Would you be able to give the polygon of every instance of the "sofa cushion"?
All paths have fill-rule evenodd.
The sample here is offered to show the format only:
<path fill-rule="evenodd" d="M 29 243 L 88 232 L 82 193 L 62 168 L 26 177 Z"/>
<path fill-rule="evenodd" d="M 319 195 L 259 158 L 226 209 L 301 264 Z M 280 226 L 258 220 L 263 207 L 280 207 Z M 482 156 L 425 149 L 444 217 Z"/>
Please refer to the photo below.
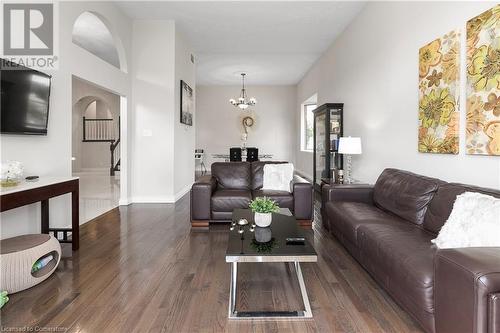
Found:
<path fill-rule="evenodd" d="M 290 209 L 293 213 L 294 205 L 294 198 L 292 194 L 286 191 L 266 190 L 257 190 L 253 191 L 253 198 L 260 197 L 267 197 L 273 200 L 277 203 L 280 208 L 286 208 Z"/>
<path fill-rule="evenodd" d="M 372 205 L 358 202 L 340 202 L 328 202 L 326 205 L 326 209 L 329 221 L 329 226 L 331 230 L 337 230 L 352 244 L 357 245 L 358 241 L 358 237 L 357 236 L 359 227 L 366 224 L 385 224 L 404 223 L 404 220 L 396 216 L 386 212 Z"/>
<path fill-rule="evenodd" d="M 246 162 L 217 162 L 212 164 L 211 169 L 212 175 L 217 179 L 217 185 L 218 189 L 236 189 L 249 190 L 251 186 L 251 176 L 250 163 Z"/>
<path fill-rule="evenodd" d="M 263 177 L 264 171 L 263 171 L 265 163 L 266 164 L 281 164 L 286 163 L 288 162 L 276 161 L 269 161 L 263 162 L 257 161 L 259 162 L 252 162 L 251 165 L 252 182 L 251 187 L 252 190 L 258 190 L 262 189 L 263 185 Z"/>
<path fill-rule="evenodd" d="M 438 187 L 443 181 L 411 173 L 406 171 L 394 169 L 385 169 L 379 177 L 374 187 L 374 201 L 376 205 L 399 216 L 404 219 L 418 225 L 422 224 L 423 222 L 427 207 Z"/>
<path fill-rule="evenodd" d="M 358 242 L 363 264 L 407 309 L 414 314 L 425 312 L 434 313 L 433 289 L 434 283 L 434 258 L 437 248 L 431 244 L 432 234 L 420 228 L 408 223 L 398 223 L 394 224 L 364 224 L 358 228 Z"/>
<path fill-rule="evenodd" d="M 428 207 L 423 225 L 425 229 L 433 233 L 437 234 L 450 215 L 457 196 L 465 192 L 477 192 L 495 197 L 500 199 L 500 191 L 496 190 L 455 183 L 449 183 L 439 186 L 439 187 Z"/>
<path fill-rule="evenodd" d="M 252 200 L 252 196 L 250 190 L 231 190 L 219 189 L 214 192 L 211 199 L 212 211 L 227 212 L 232 212 L 236 208 L 248 208 L 251 200 Z"/>

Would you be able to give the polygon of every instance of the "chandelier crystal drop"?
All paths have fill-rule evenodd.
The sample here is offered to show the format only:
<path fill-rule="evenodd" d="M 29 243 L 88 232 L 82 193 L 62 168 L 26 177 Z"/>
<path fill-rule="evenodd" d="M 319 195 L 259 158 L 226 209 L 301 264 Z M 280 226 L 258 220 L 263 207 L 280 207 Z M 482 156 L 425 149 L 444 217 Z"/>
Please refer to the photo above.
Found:
<path fill-rule="evenodd" d="M 235 100 L 236 99 L 230 99 L 229 101 L 232 105 L 241 109 L 241 110 L 245 110 L 250 106 L 256 105 L 257 101 L 254 97 L 252 97 L 248 99 L 246 92 L 245 83 L 245 79 L 246 73 L 241 73 L 242 79 L 242 87 L 239 98 Z"/>

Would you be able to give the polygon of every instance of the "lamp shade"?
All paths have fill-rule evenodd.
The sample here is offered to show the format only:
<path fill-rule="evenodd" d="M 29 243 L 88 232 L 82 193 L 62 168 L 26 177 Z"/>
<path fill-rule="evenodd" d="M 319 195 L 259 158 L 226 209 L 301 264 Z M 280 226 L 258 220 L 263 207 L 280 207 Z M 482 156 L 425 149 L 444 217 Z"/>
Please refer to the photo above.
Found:
<path fill-rule="evenodd" d="M 341 154 L 355 155 L 360 154 L 362 153 L 361 138 L 357 137 L 341 137 L 339 140 L 339 145 L 338 152 Z"/>

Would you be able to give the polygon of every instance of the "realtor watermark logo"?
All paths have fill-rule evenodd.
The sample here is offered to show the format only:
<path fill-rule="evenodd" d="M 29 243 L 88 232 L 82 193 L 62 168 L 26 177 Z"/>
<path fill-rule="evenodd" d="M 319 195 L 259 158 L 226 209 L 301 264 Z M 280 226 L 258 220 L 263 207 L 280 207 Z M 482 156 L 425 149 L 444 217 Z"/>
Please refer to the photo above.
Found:
<path fill-rule="evenodd" d="M 3 3 L 3 53 L 3 58 L 13 63 L 32 68 L 47 69 L 56 69 L 57 63 L 57 57 L 55 51 L 55 7 L 54 3 Z M 5 62 L 1 66 L 5 69 Z M 11 66 L 14 70 L 16 66 Z"/>

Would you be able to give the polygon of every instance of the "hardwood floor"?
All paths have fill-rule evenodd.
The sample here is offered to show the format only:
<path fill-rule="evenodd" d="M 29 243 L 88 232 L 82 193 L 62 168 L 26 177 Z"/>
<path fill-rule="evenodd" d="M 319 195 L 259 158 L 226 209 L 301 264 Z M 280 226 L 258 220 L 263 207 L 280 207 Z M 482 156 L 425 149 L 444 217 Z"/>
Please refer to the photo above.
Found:
<path fill-rule="evenodd" d="M 204 232 L 191 232 L 189 221 L 189 195 L 174 204 L 137 204 L 118 208 L 84 225 L 80 232 L 80 250 L 74 254 L 65 244 L 61 262 L 55 274 L 38 286 L 11 296 L 9 302 L 0 312 L 2 332 L 9 328 L 42 327 L 58 332 L 340 332 L 421 332 L 417 324 L 390 299 L 332 236 L 321 229 L 321 220 L 317 217 L 312 230 L 306 231 L 318 254 L 318 262 L 301 264 L 314 316 L 313 320 L 269 321 L 227 320 L 230 268 L 224 259 L 228 234 L 228 226 L 215 226 Z M 249 310 L 262 309 L 293 310 L 301 307 L 298 285 L 292 270 L 284 264 L 241 264 L 239 270 L 237 308 Z"/>

